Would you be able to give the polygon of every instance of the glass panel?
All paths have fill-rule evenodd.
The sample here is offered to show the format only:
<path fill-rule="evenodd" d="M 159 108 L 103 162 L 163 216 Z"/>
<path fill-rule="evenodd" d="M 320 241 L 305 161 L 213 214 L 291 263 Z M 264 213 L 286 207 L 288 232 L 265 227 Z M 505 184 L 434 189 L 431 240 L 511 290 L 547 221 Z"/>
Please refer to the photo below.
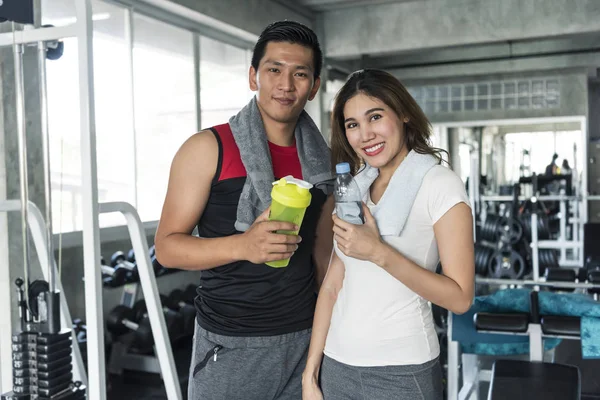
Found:
<path fill-rule="evenodd" d="M 462 101 L 460 100 L 453 100 L 452 103 L 452 111 L 461 111 L 462 109 Z"/>
<path fill-rule="evenodd" d="M 518 92 L 519 96 L 528 96 L 529 94 L 529 81 L 522 81 L 518 83 Z"/>
<path fill-rule="evenodd" d="M 557 96 L 558 96 L 559 92 L 559 85 L 558 80 L 548 80 L 546 83 L 546 90 L 547 94 L 551 94 Z"/>
<path fill-rule="evenodd" d="M 46 62 L 47 77 L 48 111 L 51 183 L 52 193 L 53 231 L 57 233 L 78 230 L 82 229 L 81 201 L 81 156 L 79 114 L 79 101 L 78 80 L 72 78 L 78 76 L 78 63 L 77 38 L 64 39 L 65 52 L 60 59 Z"/>
<path fill-rule="evenodd" d="M 143 221 L 159 219 L 166 192 L 170 167 L 174 155 L 184 141 L 196 132 L 196 113 L 193 42 L 191 33 L 137 14 L 134 17 L 135 42 L 133 51 L 136 145 L 138 210 Z"/>
<path fill-rule="evenodd" d="M 515 109 L 517 108 L 516 101 L 514 97 L 506 97 L 504 101 L 506 110 L 507 109 Z"/>
<path fill-rule="evenodd" d="M 448 97 L 449 87 L 444 85 L 438 87 L 438 97 L 441 101 L 441 99 L 446 100 Z"/>
<path fill-rule="evenodd" d="M 501 83 L 493 83 L 489 86 L 491 86 L 491 94 L 494 96 L 500 96 L 502 93 L 502 87 Z"/>
<path fill-rule="evenodd" d="M 488 109 L 488 99 L 486 98 L 481 99 L 480 97 L 477 102 L 477 106 L 478 110 L 484 111 Z"/>
<path fill-rule="evenodd" d="M 513 82 L 505 82 L 504 85 L 504 92 L 505 96 L 511 96 L 515 94 L 515 83 Z"/>
<path fill-rule="evenodd" d="M 76 22 L 76 17 L 75 0 L 41 0 L 42 24 L 45 25 L 63 26 L 72 24 Z"/>
<path fill-rule="evenodd" d="M 448 112 L 449 102 L 446 100 L 440 100 L 438 104 L 439 108 L 438 112 Z"/>
<path fill-rule="evenodd" d="M 494 98 L 492 99 L 491 100 L 491 109 L 501 109 L 502 107 L 502 99 L 500 98 Z"/>
<path fill-rule="evenodd" d="M 249 88 L 248 76 L 250 64 L 250 52 L 206 37 L 200 37 L 200 61 L 201 111 L 202 128 L 206 128 L 227 122 L 231 116 L 235 114 L 247 104 L 254 94 Z"/>
<path fill-rule="evenodd" d="M 76 0 L 41 0 L 42 20 L 42 25 L 64 26 L 76 23 Z M 122 14 L 122 9 L 106 3 L 100 0 L 92 0 L 92 19 L 94 22 L 111 20 L 116 23 L 114 27 L 117 31 L 115 33 L 121 35 L 123 28 L 122 20 L 115 20 Z"/>
<path fill-rule="evenodd" d="M 477 91 L 478 97 L 485 96 L 487 96 L 489 92 L 489 88 L 488 84 L 478 84 L 477 89 Z"/>
<path fill-rule="evenodd" d="M 518 107 L 521 108 L 529 108 L 529 102 L 530 98 L 528 97 L 519 97 L 518 100 Z"/>
<path fill-rule="evenodd" d="M 98 194 L 100 202 L 113 201 L 125 201 L 135 205 L 135 181 L 133 157 L 134 152 L 131 101 L 128 68 L 128 55 L 124 37 L 124 10 L 119 7 L 93 1 L 93 12 L 103 12 L 104 18 L 94 18 L 94 76 Z M 65 51 L 59 60 L 47 60 L 48 99 L 53 217 L 54 232 L 82 230 L 81 157 L 79 113 L 78 48 L 76 38 L 63 39 Z M 114 213 L 99 215 L 100 227 L 119 225 L 124 223 L 123 217 Z M 68 11 L 64 1 L 44 2 L 46 9 L 54 10 L 49 16 L 62 15 Z M 55 20 L 55 25 L 65 25 L 75 22 Z"/>
<path fill-rule="evenodd" d="M 466 97 L 471 97 L 475 95 L 475 86 L 471 84 L 469 84 L 464 86 L 464 92 Z"/>
<path fill-rule="evenodd" d="M 460 99 L 462 96 L 462 86 L 452 86 L 451 91 L 451 95 L 453 99 Z"/>
<path fill-rule="evenodd" d="M 432 87 L 426 87 L 426 99 L 428 100 L 432 100 L 436 98 L 436 87 L 434 86 L 430 86 Z"/>
<path fill-rule="evenodd" d="M 544 97 L 542 96 L 533 96 L 532 99 L 532 108 L 537 109 L 545 108 L 544 107 Z"/>
<path fill-rule="evenodd" d="M 532 81 L 532 94 L 537 95 L 543 94 L 544 90 L 544 82 L 540 80 L 536 80 Z"/>
<path fill-rule="evenodd" d="M 129 71 L 129 53 L 125 35 L 125 10 L 119 7 L 103 5 L 102 9 L 110 15 L 109 19 L 98 20 L 94 22 L 94 86 L 95 94 L 98 194 L 99 202 L 118 201 L 127 202 L 135 206 L 135 181 L 134 136 L 131 82 Z M 118 213 L 100 214 L 99 221 L 101 227 L 120 225 L 125 223 L 124 217 Z"/>

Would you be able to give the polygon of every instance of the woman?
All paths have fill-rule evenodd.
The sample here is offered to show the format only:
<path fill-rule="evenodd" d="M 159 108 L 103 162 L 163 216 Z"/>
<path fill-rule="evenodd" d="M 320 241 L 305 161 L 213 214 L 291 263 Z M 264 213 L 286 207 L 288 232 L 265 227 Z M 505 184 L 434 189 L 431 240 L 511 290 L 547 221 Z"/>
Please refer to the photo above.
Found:
<path fill-rule="evenodd" d="M 334 163 L 349 162 L 364 197 L 363 209 L 365 218 L 364 225 L 353 225 L 333 215 L 335 246 L 329 268 L 319 293 L 307 363 L 303 376 L 303 399 L 442 399 L 442 375 L 438 358 L 440 350 L 432 316 L 430 302 L 459 314 L 469 310 L 474 292 L 474 256 L 471 208 L 461 179 L 450 169 L 441 165 L 441 151 L 429 145 L 430 124 L 420 108 L 400 82 L 390 74 L 377 70 L 362 70 L 353 74 L 336 96 L 332 118 L 332 153 Z M 436 267 L 441 259 L 444 274 L 436 274 Z"/>

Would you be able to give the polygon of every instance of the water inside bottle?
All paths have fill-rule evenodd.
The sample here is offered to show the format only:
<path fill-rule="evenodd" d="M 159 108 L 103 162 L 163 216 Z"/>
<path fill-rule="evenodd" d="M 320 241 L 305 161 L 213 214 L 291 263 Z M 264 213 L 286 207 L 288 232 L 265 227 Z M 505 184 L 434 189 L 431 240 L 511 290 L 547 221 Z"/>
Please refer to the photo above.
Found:
<path fill-rule="evenodd" d="M 345 221 L 353 224 L 360 225 L 364 223 L 364 216 L 362 206 L 362 202 L 350 201 L 352 202 L 336 202 L 336 212 L 337 216 Z"/>

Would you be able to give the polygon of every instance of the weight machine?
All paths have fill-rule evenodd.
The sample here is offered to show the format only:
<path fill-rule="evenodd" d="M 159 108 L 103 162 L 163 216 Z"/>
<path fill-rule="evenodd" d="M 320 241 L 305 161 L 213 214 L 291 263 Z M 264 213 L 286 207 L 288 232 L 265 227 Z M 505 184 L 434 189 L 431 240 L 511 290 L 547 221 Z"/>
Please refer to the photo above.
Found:
<path fill-rule="evenodd" d="M 145 295 L 151 329 L 153 334 L 161 372 L 169 400 L 180 400 L 182 396 L 163 316 L 157 286 L 149 256 L 145 231 L 135 208 L 127 203 L 98 203 L 96 161 L 92 42 L 91 0 L 75 1 L 76 23 L 62 27 L 41 27 L 39 19 L 32 27 L 34 14 L 32 1 L 4 0 L 0 5 L 0 18 L 28 24 L 21 30 L 0 34 L 0 46 L 12 46 L 14 50 L 19 150 L 20 200 L 10 200 L 0 204 L 0 211 L 13 211 L 20 208 L 23 248 L 24 278 L 17 280 L 21 326 L 21 333 L 11 336 L 12 328 L 0 335 L 0 348 L 13 350 L 13 365 L 5 356 L 0 371 L 5 382 L 13 377 L 13 391 L 2 395 L 2 399 L 75 399 L 86 398 L 106 400 L 106 384 L 104 350 L 102 299 L 102 284 L 100 276 L 100 253 L 98 213 L 120 212 L 125 216 L 135 254 L 146 255 L 137 260 L 141 286 Z M 78 347 L 74 349 L 76 366 L 73 371 L 71 362 L 72 323 L 56 273 L 52 242 L 50 174 L 45 67 L 45 60 L 52 51 L 63 51 L 58 41 L 68 37 L 78 37 L 80 114 L 82 157 L 83 230 L 88 373 L 87 386 L 73 380 L 87 381 Z M 44 143 L 44 183 L 47 209 L 44 223 L 38 209 L 28 201 L 27 156 L 22 55 L 26 45 L 37 44 L 40 75 L 40 101 L 42 113 L 42 136 Z M 47 281 L 29 282 L 29 228 L 32 234 Z M 46 233 L 41 229 L 44 224 Z M 11 308 L 5 304 L 4 309 Z"/>
<path fill-rule="evenodd" d="M 476 284 L 481 285 L 490 285 L 501 288 L 532 288 L 529 313 L 503 315 L 480 313 L 473 315 L 472 328 L 476 332 L 529 337 L 529 361 L 497 360 L 491 370 L 482 369 L 476 354 L 463 354 L 459 340 L 453 337 L 453 329 L 458 317 L 449 313 L 447 322 L 448 374 L 448 400 L 477 398 L 480 381 L 491 382 L 489 399 L 518 398 L 511 386 L 524 390 L 537 387 L 538 391 L 529 391 L 528 399 L 543 394 L 539 386 L 546 377 L 552 376 L 553 382 L 562 384 L 562 388 L 567 388 L 569 398 L 578 399 L 580 389 L 579 374 L 576 368 L 558 364 L 544 363 L 544 340 L 561 339 L 580 339 L 579 319 L 571 316 L 541 316 L 537 307 L 538 292 L 549 288 L 561 290 L 587 292 L 591 303 L 597 302 L 600 291 L 600 262 L 592 257 L 591 263 L 586 245 L 594 227 L 597 236 L 598 227 L 586 224 L 588 202 L 600 200 L 600 196 L 589 195 L 585 189 L 577 191 L 572 195 L 565 192 L 558 195 L 539 195 L 537 176 L 521 178 L 520 183 L 532 184 L 532 193 L 525 197 L 515 190 L 512 196 L 500 195 L 485 195 L 474 189 L 468 192 L 474 213 L 474 218 L 481 217 L 482 221 L 475 237 L 476 241 L 497 240 L 505 245 L 515 243 L 514 238 L 529 233 L 530 237 L 526 249 L 531 255 L 531 274 L 502 275 L 495 277 L 476 276 Z M 560 220 L 557 239 L 551 240 L 549 232 L 544 231 L 546 226 L 537 211 L 542 201 L 554 201 L 559 203 Z M 532 209 L 526 220 L 514 225 L 515 210 L 511 206 L 527 200 Z M 486 202 L 513 203 L 507 207 L 507 217 L 500 218 L 489 214 L 485 206 Z M 557 251 L 561 254 L 550 267 L 540 274 L 540 259 L 544 265 L 546 251 Z M 487 254 L 476 246 L 476 259 L 487 258 L 485 263 L 486 275 L 494 249 L 486 246 Z M 470 177 L 479 177 L 478 151 L 472 148 Z M 514 259 L 500 254 L 500 268 L 512 269 Z M 567 223 L 572 225 L 572 238 L 567 238 Z M 571 250 L 576 258 L 569 260 L 566 256 L 567 250 Z M 580 183 L 587 183 L 585 168 Z M 568 213 L 568 203 L 574 211 L 572 218 Z M 574 118 L 582 122 L 582 130 L 585 123 L 585 118 Z M 594 303 L 595 311 L 599 305 Z M 574 272 L 579 267 L 579 273 Z"/>

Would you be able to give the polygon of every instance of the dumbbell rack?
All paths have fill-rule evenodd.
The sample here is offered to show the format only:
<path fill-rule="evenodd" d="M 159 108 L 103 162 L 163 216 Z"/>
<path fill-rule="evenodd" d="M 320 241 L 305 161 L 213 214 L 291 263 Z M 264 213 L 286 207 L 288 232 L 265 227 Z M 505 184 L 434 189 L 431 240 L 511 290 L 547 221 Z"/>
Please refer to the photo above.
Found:
<path fill-rule="evenodd" d="M 133 334 L 131 333 L 119 336 L 120 340 L 115 340 L 112 345 L 107 370 L 110 374 L 122 375 L 124 370 L 138 371 L 157 374 L 161 374 L 161 369 L 157 351 L 155 346 L 153 346 L 154 354 L 138 354 L 130 352 Z M 137 297 L 138 283 L 131 283 L 123 286 L 123 290 L 120 305 L 131 309 L 133 308 Z"/>
<path fill-rule="evenodd" d="M 566 241 L 566 223 L 567 219 L 566 206 L 566 201 L 583 202 L 600 200 L 600 196 L 581 195 L 577 196 L 553 195 L 537 196 L 537 178 L 533 175 L 532 180 L 534 195 L 528 199 L 520 196 L 517 187 L 513 196 L 481 196 L 480 201 L 513 201 L 513 206 L 516 201 L 525 200 L 530 200 L 533 208 L 531 216 L 531 240 L 532 272 L 533 276 L 531 281 L 543 286 L 546 282 L 540 278 L 540 249 L 559 249 L 561 253 L 559 266 L 580 268 L 584 266 L 583 242 L 583 222 L 579 216 L 575 219 L 580 229 L 574 229 L 575 240 Z M 540 200 L 559 201 L 561 218 L 560 222 L 559 239 L 539 241 L 537 206 Z M 598 289 L 600 285 L 595 282 L 553 282 L 550 286 L 573 289 L 577 288 L 586 289 Z M 476 283 L 516 285 L 523 285 L 531 282 L 519 279 L 493 279 L 476 276 Z M 577 249 L 578 255 L 578 260 L 570 264 L 565 258 L 567 248 Z"/>
<path fill-rule="evenodd" d="M 182 395 L 178 377 L 163 313 L 153 268 L 149 255 L 149 250 L 145 231 L 139 215 L 136 210 L 131 204 L 124 202 L 99 203 L 99 213 L 111 213 L 116 212 L 120 213 L 125 217 L 132 244 L 135 254 L 144 255 L 136 258 L 139 276 L 139 284 L 143 292 L 148 312 L 148 316 L 154 340 L 156 372 L 161 374 L 169 400 L 182 400 Z M 112 353 L 119 349 L 119 344 L 115 342 L 112 347 Z M 135 300 L 135 296 L 124 296 L 123 299 Z M 100 283 L 99 274 L 95 274 L 93 278 Z M 114 359 L 111 355 L 111 365 Z M 130 357 L 126 362 L 133 359 Z"/>

